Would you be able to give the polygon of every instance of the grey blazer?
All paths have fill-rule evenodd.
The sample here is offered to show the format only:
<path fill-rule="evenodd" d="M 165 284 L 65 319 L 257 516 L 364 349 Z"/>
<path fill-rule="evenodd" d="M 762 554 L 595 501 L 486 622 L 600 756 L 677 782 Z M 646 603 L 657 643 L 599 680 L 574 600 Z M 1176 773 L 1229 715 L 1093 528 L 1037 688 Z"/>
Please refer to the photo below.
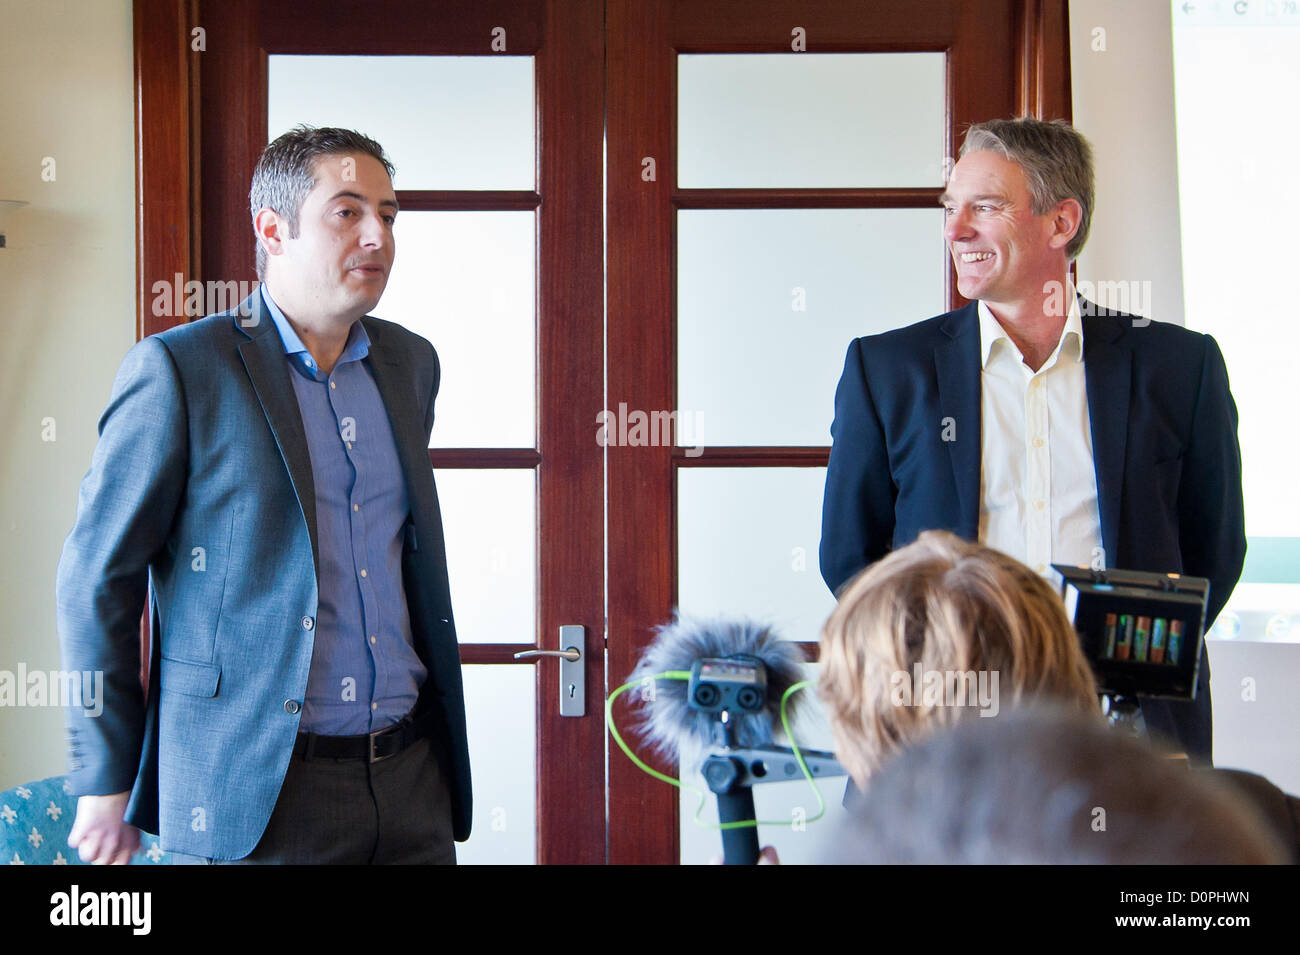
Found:
<path fill-rule="evenodd" d="M 296 738 L 312 655 L 318 599 L 318 563 L 314 488 L 308 448 L 279 333 L 257 290 L 238 309 L 173 328 L 137 343 L 124 358 L 99 426 L 99 441 L 80 491 L 76 522 L 64 546 L 57 574 L 57 619 L 65 670 L 103 670 L 105 706 L 97 718 L 69 708 L 70 778 L 76 795 L 132 791 L 125 818 L 146 831 L 158 833 L 165 849 L 219 859 L 240 859 L 256 847 L 276 802 Z M 468 838 L 472 805 L 460 659 L 451 608 L 440 510 L 427 452 L 441 370 L 431 343 L 398 325 L 367 316 L 361 320 L 372 344 L 367 361 L 390 418 L 411 508 L 403 559 L 403 574 L 414 645 L 428 672 L 416 709 L 434 714 L 434 745 L 451 791 L 455 839 Z M 149 583 L 152 588 L 152 673 L 147 699 L 140 688 L 139 626 Z"/>

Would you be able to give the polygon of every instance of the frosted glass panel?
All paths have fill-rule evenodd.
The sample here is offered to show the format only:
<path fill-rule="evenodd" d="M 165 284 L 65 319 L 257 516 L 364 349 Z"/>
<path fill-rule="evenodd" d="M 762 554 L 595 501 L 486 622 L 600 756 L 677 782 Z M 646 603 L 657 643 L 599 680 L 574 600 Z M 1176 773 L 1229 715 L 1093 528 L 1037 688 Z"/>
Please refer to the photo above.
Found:
<path fill-rule="evenodd" d="M 434 344 L 442 365 L 431 447 L 533 447 L 535 430 L 535 217 L 532 211 L 452 212 L 404 212 L 398 214 L 394 229 L 397 252 L 391 278 L 374 314 L 408 327 Z"/>
<path fill-rule="evenodd" d="M 379 141 L 396 167 L 395 188 L 406 190 L 534 189 L 535 178 L 534 115 L 534 65 L 532 57 L 344 56 L 271 55 L 268 59 L 268 132 L 270 140 L 299 124 L 353 128 Z"/>
<path fill-rule="evenodd" d="M 536 643 L 535 618 L 535 479 L 533 469 L 448 469 L 435 472 L 445 536 L 453 612 L 460 643 Z"/>
<path fill-rule="evenodd" d="M 844 53 L 840 54 L 711 54 L 678 56 L 678 185 L 685 188 L 868 187 L 941 186 L 945 143 L 945 58 L 943 53 Z"/>
<path fill-rule="evenodd" d="M 763 783 L 753 788 L 756 815 L 760 822 L 774 822 L 779 824 L 759 827 L 759 846 L 775 846 L 782 864 L 812 864 L 824 857 L 827 838 L 846 822 L 848 813 L 841 807 L 848 777 L 821 778 L 817 783 L 827 811 L 819 821 L 807 822 L 817 814 L 816 797 L 810 784 L 802 777 L 795 781 Z M 704 828 L 693 821 L 699 802 L 698 794 L 682 791 L 680 798 L 680 856 L 682 864 L 706 864 L 722 853 L 720 831 Z M 833 751 L 833 743 L 823 707 L 813 686 L 800 692 L 806 708 L 792 728 L 800 748 Z M 718 820 L 716 796 L 710 792 L 698 770 L 692 770 L 682 780 L 707 793 L 707 800 L 700 820 L 716 824 Z M 806 678 L 816 680 L 819 669 L 817 663 L 805 666 Z M 699 765 L 699 756 L 682 760 L 683 767 Z M 787 745 L 778 732 L 777 745 Z"/>
<path fill-rule="evenodd" d="M 536 735 L 535 704 L 536 666 L 468 665 L 462 668 L 466 701 L 467 728 L 474 802 L 471 838 L 455 847 L 459 864 L 533 864 L 535 860 L 535 769 Z"/>
<path fill-rule="evenodd" d="M 944 311 L 947 260 L 943 242 L 941 209 L 685 210 L 678 213 L 678 408 L 697 425 L 704 445 L 828 445 L 834 394 L 848 345 L 854 337 L 908 325 Z"/>
<path fill-rule="evenodd" d="M 697 616 L 747 616 L 773 624 L 781 635 L 790 640 L 817 641 L 822 624 L 835 605 L 818 569 L 821 509 L 825 477 L 825 468 L 694 468 L 678 468 L 678 598 L 682 611 Z"/>

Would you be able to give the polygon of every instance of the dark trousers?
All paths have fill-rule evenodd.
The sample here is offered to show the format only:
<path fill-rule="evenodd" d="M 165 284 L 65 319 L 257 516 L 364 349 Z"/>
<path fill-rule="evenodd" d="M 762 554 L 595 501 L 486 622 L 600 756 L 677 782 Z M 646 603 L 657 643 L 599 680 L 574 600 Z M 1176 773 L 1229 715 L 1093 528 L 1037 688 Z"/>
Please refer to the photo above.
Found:
<path fill-rule="evenodd" d="M 395 756 L 371 764 L 362 760 L 296 756 L 291 759 L 279 797 L 262 838 L 249 856 L 232 862 L 174 853 L 175 864 L 455 864 L 450 794 L 429 739 L 425 737 Z"/>
<path fill-rule="evenodd" d="M 1158 745 L 1163 741 L 1165 747 L 1186 752 L 1192 763 L 1207 768 L 1212 765 L 1212 707 L 1210 689 L 1210 675 L 1207 651 L 1203 644 L 1198 675 L 1196 700 L 1190 703 L 1159 700 L 1142 700 L 1142 710 L 1148 733 Z"/>

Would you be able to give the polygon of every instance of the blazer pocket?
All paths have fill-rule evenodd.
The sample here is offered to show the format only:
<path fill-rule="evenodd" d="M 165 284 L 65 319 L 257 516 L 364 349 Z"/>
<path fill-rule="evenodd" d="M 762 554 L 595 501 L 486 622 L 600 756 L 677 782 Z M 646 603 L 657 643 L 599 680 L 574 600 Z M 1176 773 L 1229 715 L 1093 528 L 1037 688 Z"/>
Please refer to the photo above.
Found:
<path fill-rule="evenodd" d="M 164 693 L 175 692 L 191 696 L 211 698 L 215 696 L 219 685 L 220 667 L 213 665 L 187 662 L 164 657 L 161 659 L 160 690 Z"/>

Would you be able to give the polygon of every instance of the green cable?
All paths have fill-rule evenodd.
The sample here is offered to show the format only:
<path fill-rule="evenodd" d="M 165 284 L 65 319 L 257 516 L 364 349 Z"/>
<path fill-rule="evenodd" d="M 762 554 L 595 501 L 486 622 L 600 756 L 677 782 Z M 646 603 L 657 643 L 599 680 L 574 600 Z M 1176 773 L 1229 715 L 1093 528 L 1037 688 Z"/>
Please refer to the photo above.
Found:
<path fill-rule="evenodd" d="M 701 820 L 700 816 L 707 801 L 707 795 L 704 791 L 658 771 L 649 766 L 634 754 L 618 732 L 613 717 L 613 703 L 620 695 L 632 687 L 650 680 L 668 679 L 690 680 L 690 671 L 674 670 L 661 673 L 641 680 L 628 682 L 618 688 L 607 698 L 605 710 L 607 727 L 619 747 L 638 768 L 652 777 L 684 790 L 696 793 L 701 797 L 692 821 L 700 826 L 708 829 L 725 830 L 755 826 L 787 826 L 787 821 L 772 821 L 744 820 L 727 823 L 708 823 Z M 818 814 L 805 821 L 812 822 L 819 820 L 825 814 L 825 803 L 818 787 L 791 732 L 787 712 L 787 701 L 793 693 L 812 685 L 814 681 L 801 681 L 788 688 L 783 695 L 780 704 L 780 715 L 783 729 L 791 745 L 792 751 L 805 777 L 812 787 L 818 802 Z"/>
<path fill-rule="evenodd" d="M 814 822 L 819 820 L 825 815 L 825 802 L 813 777 L 807 766 L 801 751 L 790 728 L 786 706 L 788 698 L 796 692 L 807 687 L 814 685 L 814 681 L 806 680 L 794 684 L 787 689 L 783 695 L 780 704 L 780 715 L 782 726 L 791 749 L 801 770 L 811 786 L 818 802 L 818 813 L 805 822 Z"/>

